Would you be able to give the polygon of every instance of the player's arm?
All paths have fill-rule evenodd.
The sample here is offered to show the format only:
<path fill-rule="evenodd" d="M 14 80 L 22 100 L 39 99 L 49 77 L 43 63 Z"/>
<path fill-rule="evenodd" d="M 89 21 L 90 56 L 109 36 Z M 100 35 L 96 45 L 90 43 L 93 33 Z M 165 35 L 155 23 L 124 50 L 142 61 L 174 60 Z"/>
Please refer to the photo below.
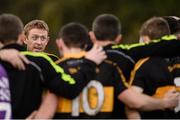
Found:
<path fill-rule="evenodd" d="M 17 50 L 13 49 L 4 49 L 0 50 L 0 59 L 3 61 L 9 62 L 9 63 L 20 70 L 25 70 L 25 64 L 29 64 L 29 62 L 27 58 L 23 55 L 18 52 Z"/>
<path fill-rule="evenodd" d="M 150 96 L 146 95 L 142 93 L 143 89 L 139 87 L 134 86 L 124 91 L 119 95 L 119 99 L 127 105 L 127 106 L 131 108 L 140 110 L 145 111 L 158 110 L 162 110 L 167 108 L 171 108 L 175 107 L 178 103 L 178 99 L 179 95 L 177 92 L 171 91 L 166 95 L 165 95 L 163 99 L 154 98 Z"/>
<path fill-rule="evenodd" d="M 159 42 L 150 42 L 149 44 L 145 44 L 144 46 L 135 47 L 127 51 L 128 56 L 129 55 L 136 61 L 142 58 L 154 56 L 166 57 L 170 57 L 171 59 L 171 57 L 180 56 L 180 52 L 176 52 L 179 51 L 180 51 L 180 41 L 178 40 L 172 40 L 166 41 L 164 40 L 163 42 L 163 40 Z"/>
<path fill-rule="evenodd" d="M 95 71 L 96 67 L 96 65 L 103 61 L 106 57 L 105 53 L 101 50 L 103 49 L 96 46 L 92 48 L 88 54 L 88 58 L 86 55 L 86 59 L 83 60 L 81 66 L 80 64 L 80 68 L 77 73 L 73 74 L 70 75 L 70 74 L 64 72 L 63 68 L 60 66 L 55 64 L 52 60 L 48 58 L 48 61 L 45 61 L 45 65 L 41 64 L 43 69 L 42 70 L 45 80 L 45 85 L 51 92 L 63 97 L 67 98 L 72 99 L 79 95 L 82 90 L 86 85 L 89 81 L 93 79 L 96 73 Z M 49 69 L 53 67 L 55 69 Z M 46 57 L 47 59 L 47 56 Z"/>
<path fill-rule="evenodd" d="M 146 69 L 149 69 L 149 67 L 145 65 L 144 66 L 140 65 L 147 60 L 149 59 L 141 59 L 135 66 L 135 71 L 134 71 L 131 73 L 135 72 L 135 76 L 134 74 L 131 75 L 130 82 L 130 88 L 126 90 L 120 94 L 120 98 L 127 106 L 131 108 L 135 108 L 139 110 L 147 111 L 152 110 L 160 110 L 168 108 L 172 108 L 176 106 L 178 101 L 178 93 L 174 92 L 175 91 L 170 91 L 170 93 L 166 95 L 165 95 L 163 99 L 155 98 L 154 98 L 151 96 L 142 93 L 147 86 L 149 81 L 155 85 L 157 81 L 154 81 L 154 79 L 150 80 L 152 79 L 147 78 Z M 130 98 L 127 97 L 129 96 Z"/>
<path fill-rule="evenodd" d="M 127 45 L 119 44 L 121 45 L 115 45 L 111 48 L 115 49 L 119 49 L 122 50 L 128 55 L 134 59 L 136 61 L 137 61 L 142 58 L 153 56 L 169 57 L 180 56 L 180 52 L 176 52 L 179 51 L 180 51 L 180 40 L 176 40 L 178 39 L 173 35 L 169 35 L 171 36 L 166 36 L 162 37 L 162 39 L 157 40 L 153 40 L 149 43 L 138 43 Z"/>
<path fill-rule="evenodd" d="M 37 112 L 34 118 L 37 119 L 49 119 L 53 118 L 54 115 L 56 111 L 58 103 L 58 97 L 54 94 L 49 92 L 48 91 L 46 95 L 45 93 L 45 96 L 42 102 L 40 107 Z"/>

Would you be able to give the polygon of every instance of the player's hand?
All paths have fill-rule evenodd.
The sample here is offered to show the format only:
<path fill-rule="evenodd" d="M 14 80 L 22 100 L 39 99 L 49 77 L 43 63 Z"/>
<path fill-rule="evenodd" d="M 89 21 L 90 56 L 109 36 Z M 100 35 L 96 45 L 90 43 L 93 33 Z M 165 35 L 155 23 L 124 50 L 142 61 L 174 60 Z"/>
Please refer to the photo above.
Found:
<path fill-rule="evenodd" d="M 179 101 L 178 97 L 179 99 L 179 93 L 175 91 L 177 90 L 174 89 L 172 89 L 168 91 L 164 96 L 163 100 L 165 104 L 164 103 L 166 109 L 167 108 L 172 109 L 178 105 L 178 99 Z"/>
<path fill-rule="evenodd" d="M 0 59 L 4 61 L 8 62 L 14 66 L 15 67 L 19 69 L 20 70 L 25 70 L 25 64 L 29 64 L 29 62 L 27 58 L 23 55 L 18 52 L 17 50 L 13 49 L 2 49 L 4 50 L 0 50 Z"/>
<path fill-rule="evenodd" d="M 104 51 L 103 52 L 103 48 L 95 44 L 91 50 L 87 52 L 86 56 L 84 57 L 86 58 L 93 61 L 94 62 L 98 65 L 105 59 L 107 58 L 107 57 Z"/>

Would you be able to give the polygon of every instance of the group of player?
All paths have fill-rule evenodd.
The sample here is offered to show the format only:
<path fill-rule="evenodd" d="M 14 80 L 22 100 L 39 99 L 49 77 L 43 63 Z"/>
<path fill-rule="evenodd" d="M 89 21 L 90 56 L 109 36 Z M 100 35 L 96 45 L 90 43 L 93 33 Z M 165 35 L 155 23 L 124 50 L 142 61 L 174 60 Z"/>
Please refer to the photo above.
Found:
<path fill-rule="evenodd" d="M 44 52 L 49 40 L 49 29 L 47 24 L 42 20 L 32 20 L 23 27 L 23 23 L 17 16 L 10 14 L 0 14 L 0 40 L 2 48 L 0 49 L 1 67 L 2 71 L 0 75 L 0 118 L 26 118 L 30 119 L 45 118 L 121 118 L 132 118 L 136 119 L 145 118 L 180 118 L 179 108 L 178 104 L 179 100 L 178 86 L 180 86 L 180 42 L 179 38 L 180 28 L 180 18 L 172 16 L 156 17 L 152 17 L 143 24 L 140 30 L 140 43 L 130 44 L 120 44 L 122 38 L 121 31 L 121 25 L 119 20 L 115 15 L 109 14 L 102 14 L 96 17 L 92 24 L 92 30 L 89 31 L 82 23 L 72 22 L 65 25 L 61 28 L 57 36 L 56 43 L 59 51 L 59 55 L 53 55 Z"/>

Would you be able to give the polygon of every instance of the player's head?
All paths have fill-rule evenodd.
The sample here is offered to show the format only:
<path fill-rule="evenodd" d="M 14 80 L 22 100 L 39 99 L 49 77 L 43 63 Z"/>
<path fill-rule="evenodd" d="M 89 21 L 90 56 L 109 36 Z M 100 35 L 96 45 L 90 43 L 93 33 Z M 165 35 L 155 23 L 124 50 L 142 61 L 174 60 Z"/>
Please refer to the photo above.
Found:
<path fill-rule="evenodd" d="M 27 46 L 27 50 L 37 52 L 43 52 L 45 49 L 48 43 L 49 39 L 48 32 L 49 34 L 49 29 L 47 24 L 42 20 L 33 20 L 31 21 L 25 25 L 24 29 L 24 33 L 26 37 L 25 41 L 24 42 Z"/>
<path fill-rule="evenodd" d="M 162 37 L 162 36 L 169 35 L 170 33 L 169 27 L 167 22 L 161 17 L 153 17 L 149 19 L 148 19 L 142 26 L 140 30 L 140 35 L 141 39 L 145 39 L 143 38 L 147 37 L 150 39 L 148 40 L 158 39 Z"/>
<path fill-rule="evenodd" d="M 47 31 L 48 34 L 49 32 L 49 28 L 46 22 L 42 20 L 33 20 L 29 22 L 25 25 L 24 29 L 24 33 L 27 37 L 28 36 L 30 31 L 33 29 L 39 29 Z"/>
<path fill-rule="evenodd" d="M 1 14 L 0 17 L 0 42 L 3 42 L 1 43 L 6 44 L 10 42 L 16 42 L 19 38 L 23 31 L 23 24 L 21 20 L 18 16 L 11 14 L 7 14 L 7 13 L 5 14 Z"/>
<path fill-rule="evenodd" d="M 92 27 L 92 31 L 97 40 L 101 41 L 105 41 L 108 40 L 113 41 L 115 40 L 117 36 L 121 34 L 121 25 L 119 19 L 115 16 L 111 14 L 102 14 L 98 16 L 97 16 L 93 22 Z"/>
<path fill-rule="evenodd" d="M 88 32 L 87 28 L 83 25 L 79 23 L 73 22 L 68 24 L 67 24 L 63 26 L 58 34 L 58 39 L 56 40 L 62 40 L 67 47 L 70 48 L 84 48 L 86 44 L 89 39 Z"/>

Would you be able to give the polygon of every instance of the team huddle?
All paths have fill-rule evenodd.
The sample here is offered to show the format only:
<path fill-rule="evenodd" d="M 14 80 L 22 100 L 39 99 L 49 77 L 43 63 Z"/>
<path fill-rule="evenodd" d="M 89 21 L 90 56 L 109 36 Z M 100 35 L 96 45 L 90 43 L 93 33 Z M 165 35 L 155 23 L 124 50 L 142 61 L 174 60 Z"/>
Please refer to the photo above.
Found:
<path fill-rule="evenodd" d="M 19 118 L 24 119 L 43 119 L 80 118 L 112 118 L 131 119 L 158 118 L 165 119 L 172 118 L 176 119 L 180 118 L 180 95 L 179 97 L 180 88 L 180 18 L 173 16 L 153 17 L 146 21 L 142 26 L 139 33 L 139 43 L 131 44 L 121 44 L 122 37 L 121 30 L 121 25 L 119 19 L 115 16 L 111 14 L 102 14 L 96 17 L 92 24 L 92 29 L 89 31 L 82 23 L 72 22 L 64 25 L 60 30 L 55 41 L 60 55 L 49 54 L 44 51 L 50 39 L 48 25 L 42 20 L 32 20 L 24 26 L 20 18 L 12 14 L 1 14 L 0 17 L 0 108 L 0 119 L 15 119 Z"/>

